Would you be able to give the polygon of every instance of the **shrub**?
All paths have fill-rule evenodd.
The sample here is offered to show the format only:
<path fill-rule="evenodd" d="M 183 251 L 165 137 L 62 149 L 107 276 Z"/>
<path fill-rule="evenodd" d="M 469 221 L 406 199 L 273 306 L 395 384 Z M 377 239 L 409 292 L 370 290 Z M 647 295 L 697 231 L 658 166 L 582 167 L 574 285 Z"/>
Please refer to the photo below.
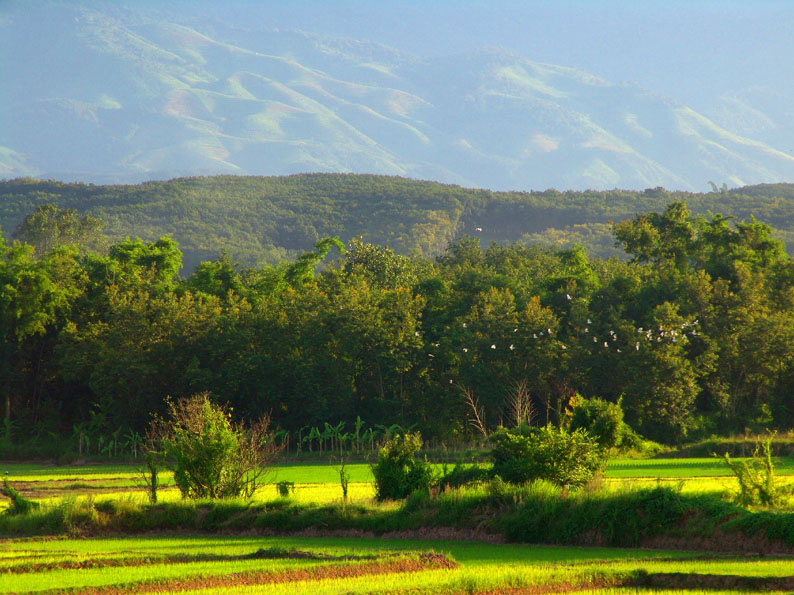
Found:
<path fill-rule="evenodd" d="M 723 456 L 725 462 L 737 478 L 739 489 L 736 498 L 737 503 L 743 506 L 756 505 L 761 505 L 773 507 L 782 504 L 784 496 L 789 490 L 781 490 L 776 485 L 771 448 L 771 444 L 774 437 L 774 432 L 765 440 L 756 444 L 753 455 L 750 459 L 737 462 L 732 461 L 729 453 L 725 452 Z"/>
<path fill-rule="evenodd" d="M 294 482 L 284 480 L 276 483 L 276 490 L 279 496 L 283 498 L 289 497 L 291 493 L 294 493 L 295 487 Z"/>
<path fill-rule="evenodd" d="M 591 436 L 584 429 L 578 429 L 571 432 L 549 425 L 543 428 L 536 429 L 528 435 L 517 434 L 502 428 L 490 436 L 493 446 L 491 457 L 493 461 L 493 473 L 510 483 L 522 483 L 533 480 L 543 479 L 560 486 L 581 486 L 591 479 L 605 463 L 605 452 Z"/>
<path fill-rule="evenodd" d="M 487 481 L 491 478 L 491 470 L 479 466 L 475 464 L 470 465 L 466 465 L 458 463 L 453 467 L 451 471 L 445 473 L 438 479 L 438 485 L 441 490 L 452 488 L 458 488 L 468 485 L 481 483 Z"/>
<path fill-rule="evenodd" d="M 7 477 L 5 476 L 2 487 L 0 487 L 0 493 L 7 497 L 11 500 L 11 505 L 4 513 L 11 515 L 24 515 L 40 507 L 39 503 L 25 498 L 15 489 L 10 484 Z"/>
<path fill-rule="evenodd" d="M 269 431 L 269 417 L 264 417 L 249 428 L 231 423 L 230 413 L 224 408 L 213 404 L 207 392 L 169 403 L 169 420 L 155 419 L 153 434 L 157 435 L 168 466 L 173 470 L 175 482 L 184 498 L 208 498 L 251 497 L 256 489 L 258 481 L 265 468 L 279 450 L 275 445 L 273 433 Z"/>
<path fill-rule="evenodd" d="M 624 434 L 623 410 L 620 403 L 611 403 L 599 398 L 584 399 L 579 396 L 571 412 L 570 430 L 584 429 L 596 440 L 601 448 L 606 449 L 612 448 L 620 445 Z"/>
<path fill-rule="evenodd" d="M 396 435 L 387 441 L 379 451 L 377 463 L 371 467 L 375 478 L 376 496 L 378 500 L 405 498 L 416 490 L 428 491 L 432 481 L 432 470 L 426 460 L 420 459 L 416 456 L 423 444 L 419 432 Z"/>

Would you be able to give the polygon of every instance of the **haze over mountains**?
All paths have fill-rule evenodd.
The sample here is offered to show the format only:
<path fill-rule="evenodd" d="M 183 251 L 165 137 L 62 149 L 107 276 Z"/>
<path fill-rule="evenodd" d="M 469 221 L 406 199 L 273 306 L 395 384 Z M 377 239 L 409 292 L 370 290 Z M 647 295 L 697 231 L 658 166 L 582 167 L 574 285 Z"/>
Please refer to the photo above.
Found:
<path fill-rule="evenodd" d="M 709 118 L 681 102 L 635 84 L 615 83 L 576 69 L 539 62 L 495 47 L 442 56 L 423 57 L 368 41 L 273 29 L 263 22 L 243 28 L 214 19 L 178 19 L 178 15 L 99 4 L 13 2 L 0 9 L 0 52 L 3 56 L 3 79 L 12 83 L 0 86 L 0 177 L 26 176 L 98 182 L 130 182 L 199 174 L 277 175 L 304 172 L 351 172 L 387 174 L 496 189 L 666 188 L 705 191 L 708 181 L 735 186 L 794 179 L 794 157 L 781 146 L 779 103 L 769 102 L 768 113 L 758 108 L 766 96 L 763 91 L 726 100 Z"/>

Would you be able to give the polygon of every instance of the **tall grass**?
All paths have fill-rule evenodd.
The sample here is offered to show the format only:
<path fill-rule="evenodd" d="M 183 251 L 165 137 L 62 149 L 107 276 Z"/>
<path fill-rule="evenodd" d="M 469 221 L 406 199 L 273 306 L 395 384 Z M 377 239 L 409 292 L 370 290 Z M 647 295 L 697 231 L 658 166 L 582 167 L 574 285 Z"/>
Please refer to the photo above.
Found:
<path fill-rule="evenodd" d="M 138 533 L 156 530 L 182 530 L 212 532 L 256 530 L 271 533 L 288 533 L 311 528 L 323 530 L 353 530 L 375 534 L 420 529 L 451 528 L 482 536 L 488 534 L 516 542 L 617 546 L 636 546 L 661 537 L 681 540 L 694 537 L 707 540 L 721 533 L 777 541 L 794 548 L 794 514 L 768 511 L 749 511 L 711 494 L 688 494 L 671 487 L 649 487 L 620 490 L 579 490 L 570 494 L 547 482 L 535 482 L 513 487 L 496 480 L 474 488 L 449 489 L 434 496 L 417 492 L 400 504 L 337 503 L 321 505 L 304 503 L 291 498 L 277 498 L 268 502 L 229 500 L 196 502 L 180 501 L 146 504 L 132 499 L 95 502 L 91 499 L 68 498 L 61 502 L 22 514 L 0 514 L 0 535 Z"/>

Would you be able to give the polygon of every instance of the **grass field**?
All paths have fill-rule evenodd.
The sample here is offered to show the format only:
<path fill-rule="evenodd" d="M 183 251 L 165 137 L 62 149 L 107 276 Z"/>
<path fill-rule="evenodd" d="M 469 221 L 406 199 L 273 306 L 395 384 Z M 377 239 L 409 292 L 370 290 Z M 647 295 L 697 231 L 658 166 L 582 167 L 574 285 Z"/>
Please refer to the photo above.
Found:
<path fill-rule="evenodd" d="M 747 556 L 733 557 L 711 553 L 632 549 L 537 546 L 494 543 L 348 537 L 273 537 L 261 535 L 144 535 L 133 537 L 70 539 L 64 537 L 50 538 L 0 539 L 0 593 L 218 593 L 520 593 L 663 594 L 693 595 L 697 594 L 794 592 L 794 562 L 789 558 Z M 74 497 L 123 502 L 145 500 L 135 465 L 46 466 L 23 464 L 0 465 L 0 469 L 21 492 L 49 506 Z M 722 461 L 713 459 L 612 460 L 606 471 L 603 487 L 606 491 L 672 484 L 683 492 L 726 492 L 736 484 Z M 321 504 L 342 501 L 337 469 L 329 464 L 282 464 L 273 468 L 257 498 L 258 502 L 277 501 L 275 481 L 294 481 L 296 488 L 290 499 L 295 504 Z M 376 504 L 369 465 L 351 464 L 350 502 L 385 510 L 397 508 L 397 503 Z M 781 482 L 793 481 L 794 461 L 780 460 L 777 467 Z M 166 474 L 161 497 L 164 501 L 180 499 L 171 477 Z M 429 531 L 428 535 L 445 538 L 443 531 Z"/>
<path fill-rule="evenodd" d="M 607 588 L 593 593 L 643 593 L 642 583 L 664 588 L 665 581 L 676 586 L 679 573 L 694 576 L 692 589 L 670 591 L 681 594 L 698 592 L 697 583 L 713 589 L 715 585 L 734 585 L 743 592 L 765 592 L 791 581 L 792 568 L 789 560 L 746 558 L 693 559 L 693 554 L 669 551 L 500 545 L 466 542 L 339 538 L 224 536 L 199 535 L 104 539 L 10 540 L 0 543 L 0 593 L 43 592 L 53 590 L 74 592 L 295 593 L 435 593 L 518 592 L 551 593 L 597 586 Z"/>
<path fill-rule="evenodd" d="M 24 495 L 47 503 L 56 502 L 67 495 L 124 498 L 142 502 L 147 498 L 141 489 L 142 481 L 136 464 L 116 465 L 83 465 L 51 466 L 7 463 L 0 466 L 0 474 L 7 471 L 10 482 Z M 716 458 L 693 459 L 615 459 L 609 462 L 604 475 L 605 488 L 622 489 L 628 486 L 673 485 L 686 493 L 714 492 L 723 493 L 735 488 L 735 481 L 724 462 Z M 270 501 L 276 494 L 275 483 L 282 481 L 294 482 L 295 486 L 293 497 L 299 502 L 329 503 L 342 499 L 337 467 L 331 464 L 313 463 L 284 463 L 273 466 L 265 475 L 266 485 L 261 488 L 256 497 L 258 501 Z M 349 495 L 351 502 L 370 502 L 374 496 L 373 479 L 370 466 L 364 462 L 346 465 L 350 478 Z M 164 472 L 161 476 L 160 498 L 164 501 L 172 501 L 180 498 L 170 473 Z M 776 461 L 776 472 L 782 483 L 794 482 L 794 459 L 783 458 Z M 7 505 L 0 499 L 0 510 Z M 441 465 L 435 465 L 436 471 L 440 473 Z"/>

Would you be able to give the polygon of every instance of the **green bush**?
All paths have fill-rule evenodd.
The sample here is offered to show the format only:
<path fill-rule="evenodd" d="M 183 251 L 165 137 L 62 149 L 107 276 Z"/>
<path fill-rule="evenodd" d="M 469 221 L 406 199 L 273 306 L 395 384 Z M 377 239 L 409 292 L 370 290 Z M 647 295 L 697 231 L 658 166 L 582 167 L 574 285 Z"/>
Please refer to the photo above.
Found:
<path fill-rule="evenodd" d="M 438 486 L 441 490 L 458 488 L 468 485 L 481 483 L 489 480 L 492 476 L 491 470 L 474 464 L 470 465 L 456 464 L 451 471 L 443 474 L 438 481 Z"/>
<path fill-rule="evenodd" d="M 737 479 L 739 490 L 736 497 L 737 503 L 743 506 L 760 505 L 772 507 L 778 506 L 784 502 L 785 496 L 792 492 L 790 488 L 781 489 L 776 485 L 771 445 L 775 434 L 771 434 L 767 439 L 756 443 L 752 457 L 735 463 L 726 451 L 722 457 Z"/>
<path fill-rule="evenodd" d="M 232 424 L 230 413 L 224 408 L 213 404 L 206 392 L 189 398 L 169 403 L 169 420 L 155 420 L 155 429 L 151 434 L 156 434 L 167 464 L 174 472 L 174 480 L 184 498 L 210 498 L 251 497 L 258 486 L 258 480 L 267 465 L 277 452 L 272 433 L 269 429 L 269 418 L 264 418 L 249 428 Z"/>
<path fill-rule="evenodd" d="M 6 509 L 5 513 L 11 515 L 24 515 L 40 507 L 39 503 L 25 498 L 15 489 L 10 484 L 6 476 L 3 481 L 3 485 L 0 489 L 0 493 L 12 500 L 10 507 Z"/>
<path fill-rule="evenodd" d="M 405 498 L 417 490 L 428 491 L 432 481 L 432 470 L 426 460 L 418 459 L 416 455 L 423 445 L 419 432 L 396 435 L 386 442 L 379 452 L 377 463 L 371 466 L 375 480 L 376 496 L 378 500 Z"/>
<path fill-rule="evenodd" d="M 490 438 L 493 445 L 491 456 L 493 463 L 493 473 L 509 483 L 522 483 L 533 480 L 543 479 L 560 486 L 581 486 L 591 479 L 605 464 L 605 452 L 585 430 L 579 429 L 569 432 L 564 429 L 549 425 L 544 428 L 536 429 L 527 436 L 516 434 L 503 428 L 492 434 Z"/>
<path fill-rule="evenodd" d="M 584 399 L 579 396 L 571 412 L 570 430 L 584 429 L 596 440 L 601 448 L 609 449 L 620 445 L 624 432 L 623 410 L 620 403 L 611 403 L 599 398 Z"/>

